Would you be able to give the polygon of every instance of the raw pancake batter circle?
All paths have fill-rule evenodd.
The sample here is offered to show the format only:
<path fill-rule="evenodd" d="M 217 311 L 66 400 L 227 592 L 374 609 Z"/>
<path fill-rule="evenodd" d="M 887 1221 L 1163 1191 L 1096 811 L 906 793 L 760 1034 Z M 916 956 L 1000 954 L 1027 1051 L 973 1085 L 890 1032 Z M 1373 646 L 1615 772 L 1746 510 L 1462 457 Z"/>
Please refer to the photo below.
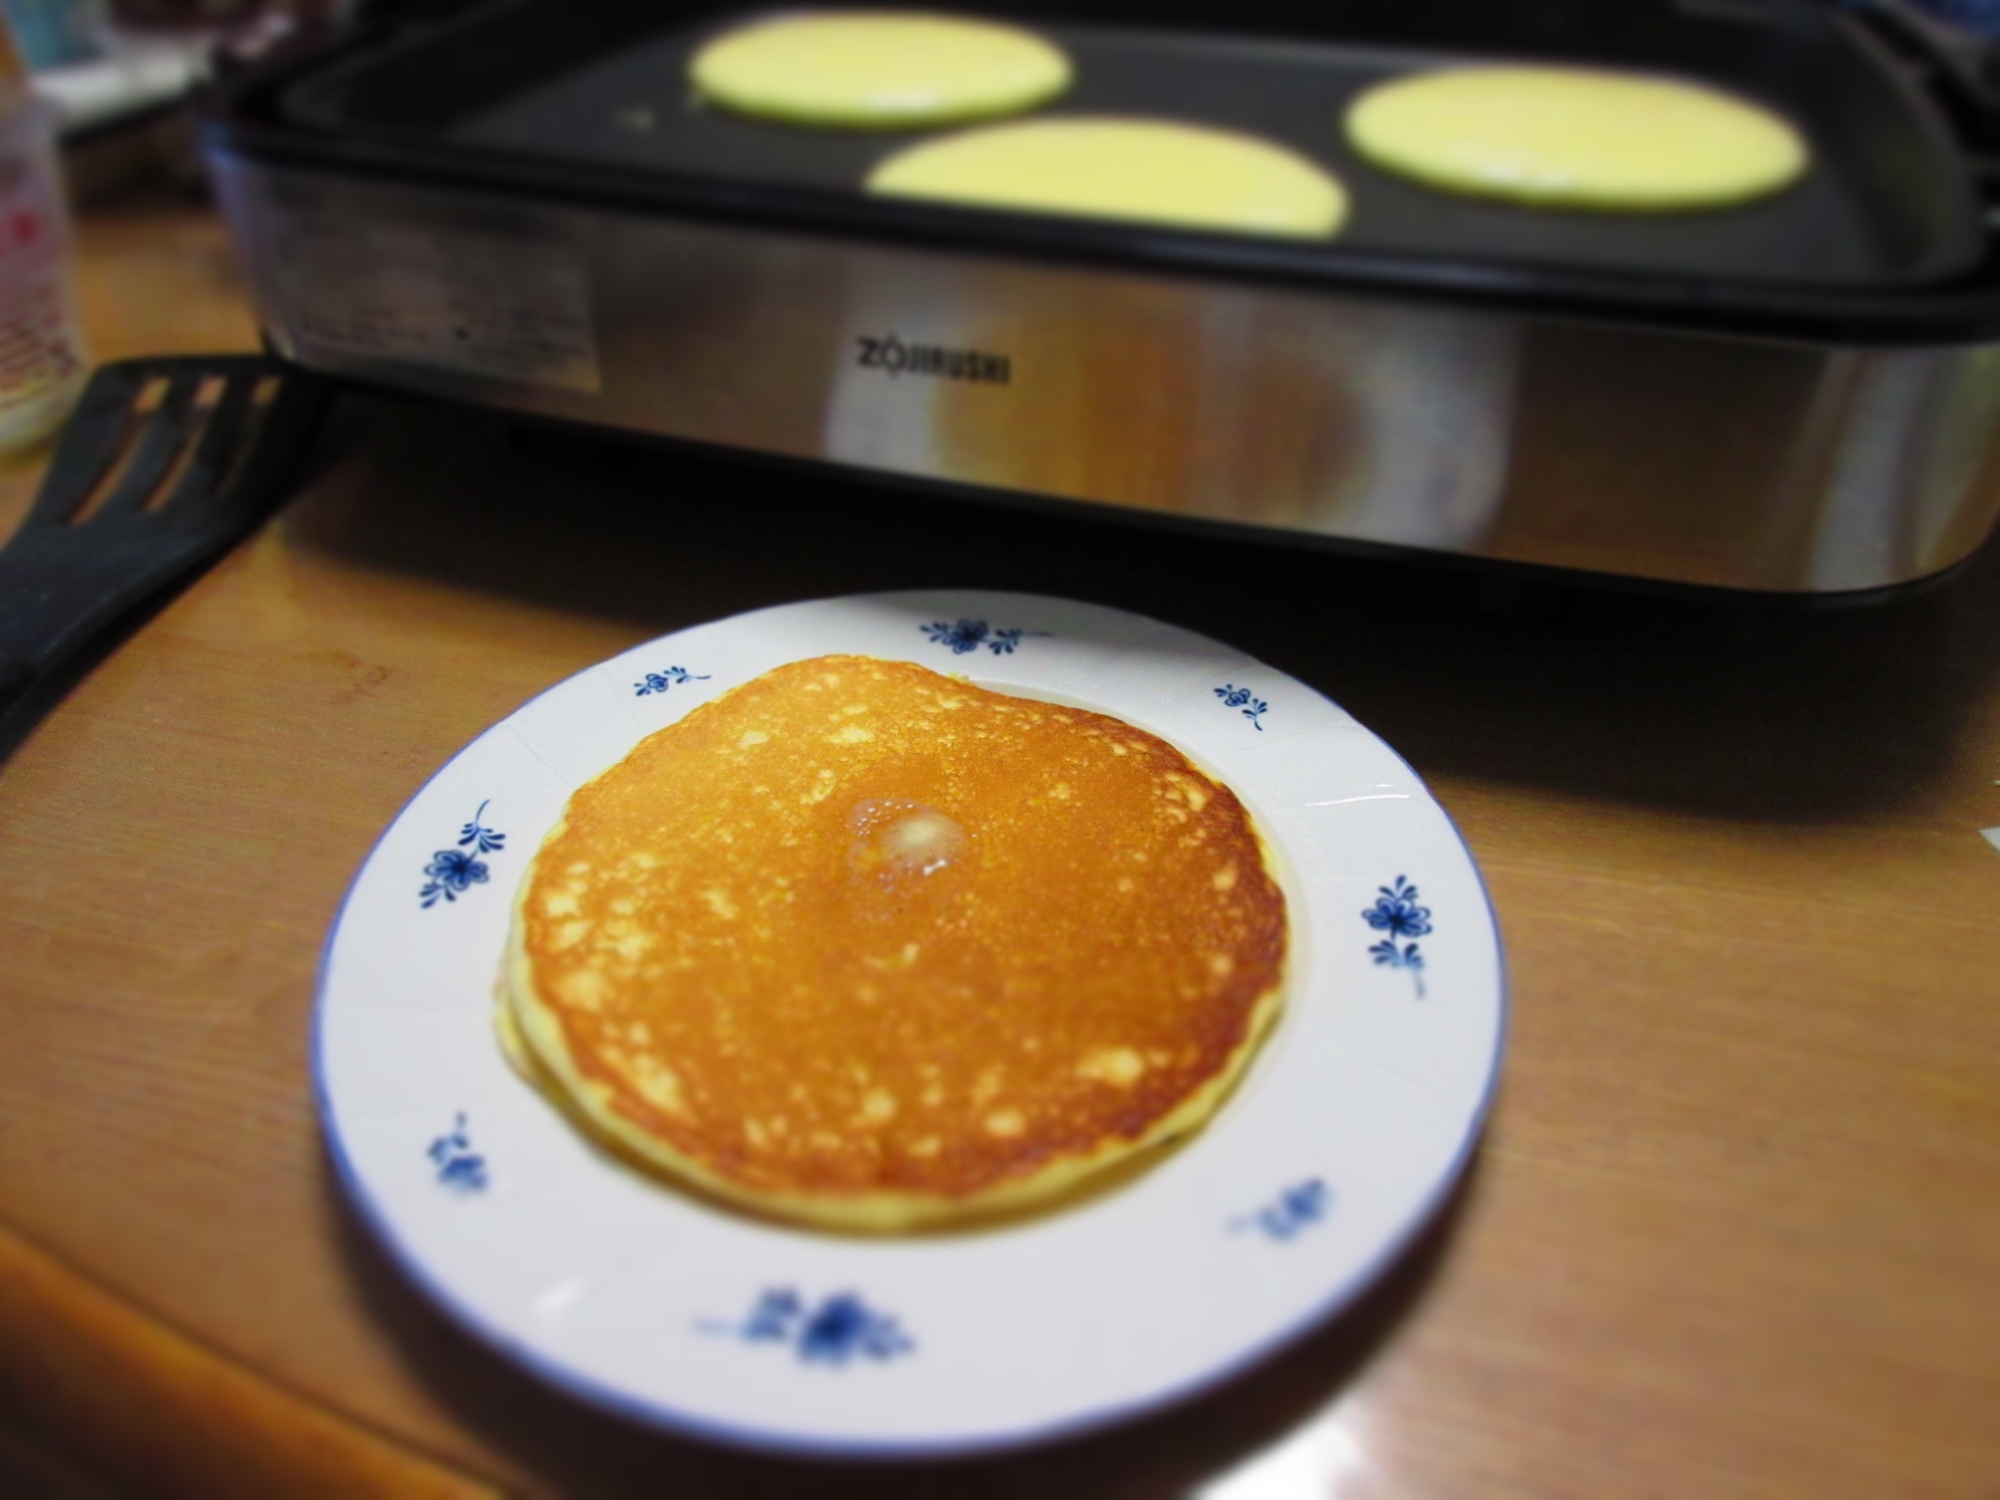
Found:
<path fill-rule="evenodd" d="M 906 129 L 1006 115 L 1046 102 L 1068 88 L 1073 70 L 1063 51 L 1025 30 L 990 22 L 927 14 L 857 12 L 785 17 L 733 31 L 701 47 L 690 64 L 690 77 L 701 95 L 734 112 L 797 124 L 852 129 Z"/>
<path fill-rule="evenodd" d="M 906 148 L 876 167 L 865 184 L 871 193 L 973 206 L 1146 222 L 1203 230 L 1309 238 L 1333 237 L 1347 215 L 1347 196 L 1340 183 L 1319 165 L 1289 150 L 1252 136 L 1166 121 L 1114 118 L 1061 118 L 985 127 Z"/>
<path fill-rule="evenodd" d="M 1699 210 L 1739 204 L 1775 193 L 1802 176 L 1810 160 L 1805 140 L 1790 123 L 1766 108 L 1709 87 L 1672 79 L 1581 68 L 1506 66 L 1444 70 L 1392 81 L 1367 90 L 1349 107 L 1344 129 L 1355 150 L 1374 165 L 1444 191 L 1544 207 L 1639 212 Z"/>

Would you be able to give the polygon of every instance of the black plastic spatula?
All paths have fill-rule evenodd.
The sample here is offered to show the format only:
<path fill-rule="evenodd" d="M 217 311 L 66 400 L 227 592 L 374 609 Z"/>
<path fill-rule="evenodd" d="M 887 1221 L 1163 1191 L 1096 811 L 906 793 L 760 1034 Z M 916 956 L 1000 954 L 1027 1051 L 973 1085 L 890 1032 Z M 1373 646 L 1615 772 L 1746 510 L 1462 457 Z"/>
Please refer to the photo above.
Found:
<path fill-rule="evenodd" d="M 60 693 L 71 668 L 89 662 L 89 652 L 142 609 L 193 577 L 251 531 L 274 509 L 324 410 L 329 387 L 311 376 L 258 357 L 198 356 L 133 360 L 98 369 L 62 434 L 32 509 L 0 554 L 0 756 L 9 752 Z"/>

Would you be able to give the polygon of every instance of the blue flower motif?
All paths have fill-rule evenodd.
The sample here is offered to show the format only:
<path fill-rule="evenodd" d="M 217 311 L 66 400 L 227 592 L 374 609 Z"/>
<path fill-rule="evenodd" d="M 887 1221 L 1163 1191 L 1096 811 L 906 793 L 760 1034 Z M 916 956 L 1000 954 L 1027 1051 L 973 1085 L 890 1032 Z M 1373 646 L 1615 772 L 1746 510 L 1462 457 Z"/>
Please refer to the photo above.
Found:
<path fill-rule="evenodd" d="M 693 674 L 683 667 L 674 664 L 661 672 L 651 672 L 635 685 L 635 697 L 665 692 L 673 685 L 702 680 L 710 680 L 710 674 Z"/>
<path fill-rule="evenodd" d="M 1256 697 L 1251 691 L 1231 683 L 1216 687 L 1213 691 L 1226 707 L 1239 709 L 1244 717 L 1250 720 L 1257 730 L 1262 731 L 1261 716 L 1269 710 L 1269 703 Z"/>
<path fill-rule="evenodd" d="M 1424 937 L 1432 932 L 1430 909 L 1418 904 L 1419 889 L 1398 874 L 1393 886 L 1379 887 L 1376 902 L 1361 913 L 1370 928 L 1388 935 L 1368 949 L 1377 965 L 1407 970 L 1412 973 L 1419 999 L 1425 995 L 1422 975 L 1424 961 L 1417 943 L 1408 940 L 1399 947 L 1397 940 Z"/>
<path fill-rule="evenodd" d="M 925 634 L 934 641 L 948 645 L 954 654 L 965 654 L 975 650 L 987 639 L 989 628 L 985 620 L 961 619 L 954 624 L 939 621 L 921 627 Z"/>
<path fill-rule="evenodd" d="M 701 1332 L 734 1336 L 752 1343 L 775 1342 L 791 1345 L 802 1363 L 843 1366 L 856 1357 L 885 1362 L 915 1348 L 894 1318 L 871 1309 L 861 1297 L 851 1291 L 830 1295 L 811 1309 L 793 1288 L 765 1289 L 747 1318 L 740 1323 L 705 1321 L 696 1325 Z"/>
<path fill-rule="evenodd" d="M 741 1328 L 741 1334 L 748 1342 L 790 1341 L 797 1320 L 803 1315 L 804 1307 L 796 1292 L 789 1288 L 767 1289 Z"/>
<path fill-rule="evenodd" d="M 475 814 L 475 818 L 462 827 L 457 843 L 461 848 L 476 844 L 479 853 L 491 853 L 501 850 L 504 846 L 506 835 L 482 826 L 480 819 L 488 802 L 483 800 Z"/>
<path fill-rule="evenodd" d="M 423 872 L 429 878 L 419 893 L 422 908 L 428 909 L 440 899 L 451 902 L 475 884 L 485 883 L 489 879 L 488 865 L 460 849 L 438 850 Z"/>
<path fill-rule="evenodd" d="M 939 621 L 920 626 L 924 634 L 933 641 L 949 646 L 954 654 L 971 653 L 984 646 L 997 656 L 1014 653 L 1023 639 L 1031 637 L 1046 637 L 1051 633 L 1017 628 L 994 629 L 984 620 L 962 618 L 954 623 Z"/>
<path fill-rule="evenodd" d="M 1392 887 L 1378 887 L 1378 897 L 1374 905 L 1362 913 L 1370 928 L 1386 932 L 1393 937 L 1420 937 L 1431 933 L 1430 910 L 1418 904 L 1419 892 L 1417 887 L 1398 874 Z"/>
<path fill-rule="evenodd" d="M 1331 1206 L 1332 1194 L 1320 1178 L 1311 1178 L 1286 1188 L 1276 1200 L 1253 1213 L 1230 1222 L 1232 1233 L 1255 1229 L 1274 1241 L 1287 1242 L 1324 1219 Z"/>
<path fill-rule="evenodd" d="M 843 1365 L 856 1354 L 875 1360 L 888 1360 L 912 1347 L 895 1319 L 872 1311 L 858 1296 L 848 1292 L 828 1297 L 806 1321 L 798 1338 L 799 1355 L 804 1362 Z"/>
<path fill-rule="evenodd" d="M 459 1112 L 455 1117 L 452 1132 L 434 1139 L 426 1153 L 437 1169 L 437 1180 L 442 1185 L 462 1195 L 482 1191 L 489 1185 L 485 1159 L 471 1149 L 465 1112 Z"/>
<path fill-rule="evenodd" d="M 418 892 L 421 908 L 428 909 L 442 900 L 450 904 L 474 885 L 486 883 L 489 878 L 488 865 L 476 855 L 494 853 L 504 850 L 506 835 L 484 825 L 482 821 L 489 799 L 480 804 L 473 819 L 461 827 L 455 848 L 438 850 L 422 871 L 427 880 Z"/>

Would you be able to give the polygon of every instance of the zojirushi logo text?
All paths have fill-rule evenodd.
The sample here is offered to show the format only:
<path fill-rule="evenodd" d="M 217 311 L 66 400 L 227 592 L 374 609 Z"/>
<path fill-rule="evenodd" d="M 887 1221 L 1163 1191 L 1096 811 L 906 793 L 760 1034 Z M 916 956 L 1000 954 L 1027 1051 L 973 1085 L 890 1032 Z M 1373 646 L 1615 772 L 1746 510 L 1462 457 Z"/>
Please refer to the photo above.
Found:
<path fill-rule="evenodd" d="M 1004 385 L 1011 383 L 1010 357 L 978 350 L 948 348 L 929 344 L 907 344 L 893 335 L 883 338 L 864 336 L 857 337 L 859 367 L 885 371 L 891 378 L 908 375 Z"/>

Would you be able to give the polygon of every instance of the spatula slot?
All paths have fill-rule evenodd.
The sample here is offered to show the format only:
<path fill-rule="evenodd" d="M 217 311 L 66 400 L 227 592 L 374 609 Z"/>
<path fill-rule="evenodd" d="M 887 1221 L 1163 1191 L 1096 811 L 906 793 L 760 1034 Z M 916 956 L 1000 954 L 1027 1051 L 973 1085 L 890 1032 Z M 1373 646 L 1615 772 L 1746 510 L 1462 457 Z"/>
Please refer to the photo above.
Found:
<path fill-rule="evenodd" d="M 148 416 L 163 402 L 170 382 L 164 377 L 155 377 L 144 382 L 131 404 L 128 415 L 116 439 L 115 451 L 81 501 L 65 519 L 70 526 L 82 526 L 91 520 L 120 485 L 130 467 Z"/>
<path fill-rule="evenodd" d="M 213 422 L 229 382 L 226 376 L 212 375 L 201 379 L 196 389 L 189 415 L 186 434 L 159 481 L 143 501 L 141 509 L 149 513 L 163 509 L 179 491 L 185 476 L 192 465 Z"/>

